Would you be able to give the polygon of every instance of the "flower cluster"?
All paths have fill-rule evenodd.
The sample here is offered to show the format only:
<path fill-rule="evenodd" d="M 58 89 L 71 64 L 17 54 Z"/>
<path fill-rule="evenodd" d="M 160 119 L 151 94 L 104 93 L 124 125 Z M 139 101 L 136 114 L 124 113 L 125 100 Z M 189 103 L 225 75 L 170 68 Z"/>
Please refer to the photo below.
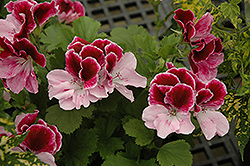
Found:
<path fill-rule="evenodd" d="M 56 127 L 48 124 L 41 119 L 40 119 L 36 122 L 39 111 L 35 109 L 35 113 L 28 113 L 26 114 L 22 113 L 16 117 L 15 121 L 16 133 L 19 135 L 27 134 L 27 135 L 21 144 L 20 144 L 16 147 L 12 148 L 13 151 L 20 151 L 25 152 L 29 150 L 30 151 L 34 154 L 42 161 L 52 166 L 55 166 L 55 160 L 53 156 L 54 155 L 60 150 L 62 143 L 62 136 Z M 3 136 L 15 137 L 12 133 L 5 131 L 5 130 L 1 125 L 0 127 L 0 137 Z"/>
<path fill-rule="evenodd" d="M 137 63 L 136 59 L 133 53 L 129 52 L 123 53 L 122 48 L 115 43 L 105 39 L 97 39 L 91 43 L 79 37 L 75 37 L 72 42 L 68 45 L 68 49 L 65 55 L 66 62 L 66 66 L 65 70 L 53 70 L 48 73 L 47 77 L 49 84 L 49 95 L 50 99 L 54 97 L 59 99 L 60 107 L 66 110 L 70 110 L 74 108 L 80 109 L 81 105 L 88 107 L 91 102 L 95 102 L 103 98 L 108 97 L 108 93 L 112 93 L 116 89 L 132 102 L 134 100 L 132 91 L 127 89 L 125 86 L 129 85 L 137 87 L 146 87 L 147 79 L 139 75 L 135 70 Z"/>
<path fill-rule="evenodd" d="M 193 12 L 189 10 L 176 9 L 174 18 L 183 30 L 184 37 L 184 41 L 187 42 L 196 47 L 191 52 L 189 55 L 189 62 L 193 73 L 197 75 L 202 81 L 207 82 L 211 80 L 216 77 L 217 73 L 217 66 L 223 62 L 224 56 L 222 52 L 222 46 L 220 38 L 216 38 L 213 34 L 210 33 L 212 26 L 213 20 L 213 16 L 209 13 L 204 14 L 195 24 L 195 18 Z"/>
<path fill-rule="evenodd" d="M 171 133 L 175 132 L 177 133 L 188 134 L 192 133 L 195 128 L 191 121 L 191 114 L 196 117 L 205 136 L 209 140 L 217 134 L 221 136 L 225 135 L 229 129 L 229 124 L 226 118 L 223 114 L 217 111 L 224 102 L 224 98 L 227 92 L 224 84 L 217 79 L 213 79 L 206 83 L 204 83 L 192 72 L 183 67 L 178 69 L 170 63 L 166 63 L 169 69 L 164 73 L 157 74 L 150 83 L 149 106 L 144 109 L 142 118 L 145 122 L 145 125 L 149 128 L 157 130 L 157 135 L 162 138 L 166 138 Z"/>

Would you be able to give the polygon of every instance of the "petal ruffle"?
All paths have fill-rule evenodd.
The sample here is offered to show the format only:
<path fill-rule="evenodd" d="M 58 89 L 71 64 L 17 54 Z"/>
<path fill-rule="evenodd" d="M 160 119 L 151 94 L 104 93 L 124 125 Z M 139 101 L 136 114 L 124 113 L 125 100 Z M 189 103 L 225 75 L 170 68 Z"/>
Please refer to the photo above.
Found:
<path fill-rule="evenodd" d="M 212 139 L 217 133 L 219 136 L 223 136 L 228 133 L 229 129 L 229 123 L 225 116 L 221 113 L 217 111 L 200 111 L 196 116 L 201 127 L 202 131 L 204 134 L 207 140 L 208 140 Z"/>
<path fill-rule="evenodd" d="M 183 84 L 179 84 L 171 88 L 166 94 L 166 98 L 165 96 L 164 102 L 171 105 L 173 108 L 177 109 L 177 112 L 184 112 L 186 113 L 193 107 L 194 103 L 194 94 L 193 90 L 190 86 Z"/>

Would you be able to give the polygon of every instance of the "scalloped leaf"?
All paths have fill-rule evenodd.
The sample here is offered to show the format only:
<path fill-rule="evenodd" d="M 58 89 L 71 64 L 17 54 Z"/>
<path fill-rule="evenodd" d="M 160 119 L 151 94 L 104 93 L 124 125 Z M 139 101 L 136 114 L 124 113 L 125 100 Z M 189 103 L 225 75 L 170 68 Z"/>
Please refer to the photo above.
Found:
<path fill-rule="evenodd" d="M 137 145 L 143 146 L 147 145 L 151 143 L 154 137 L 154 131 L 152 130 L 147 129 L 144 124 L 142 120 L 136 119 L 130 119 L 128 122 L 123 125 L 123 127 L 127 135 L 131 136 L 136 138 L 135 141 Z"/>
<path fill-rule="evenodd" d="M 187 166 L 192 165 L 192 155 L 190 151 L 189 152 L 190 146 L 187 142 L 186 142 L 183 140 L 179 140 L 177 141 L 169 142 L 161 147 L 157 155 L 157 161 L 159 161 L 160 165 L 163 166 L 173 166 L 171 165 L 180 166 Z"/>
<path fill-rule="evenodd" d="M 59 105 L 53 105 L 46 110 L 46 112 L 48 112 L 45 117 L 45 120 L 49 123 L 58 127 L 60 131 L 65 133 L 68 134 L 72 133 L 73 132 L 78 128 L 80 127 L 82 121 L 82 117 L 91 118 L 92 116 L 92 114 L 95 109 L 94 105 L 87 108 L 82 108 L 79 110 L 73 109 L 75 110 L 70 111 L 66 111 L 60 108 Z"/>

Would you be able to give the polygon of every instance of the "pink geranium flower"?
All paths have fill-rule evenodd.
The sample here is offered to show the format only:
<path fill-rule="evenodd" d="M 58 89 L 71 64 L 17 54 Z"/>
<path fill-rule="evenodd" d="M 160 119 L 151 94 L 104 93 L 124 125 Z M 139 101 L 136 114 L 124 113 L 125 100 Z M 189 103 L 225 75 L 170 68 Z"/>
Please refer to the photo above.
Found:
<path fill-rule="evenodd" d="M 185 134 L 190 134 L 195 128 L 190 119 L 191 113 L 189 112 L 193 106 L 195 101 L 194 97 L 196 90 L 201 87 L 196 86 L 196 80 L 193 76 L 187 69 L 183 68 L 178 69 L 169 64 L 166 64 L 172 68 L 165 73 L 161 73 L 155 76 L 151 83 L 149 93 L 149 106 L 144 109 L 143 113 L 142 118 L 145 122 L 145 124 L 148 128 L 157 129 L 157 135 L 162 138 L 166 138 L 169 134 L 173 132 Z"/>
<path fill-rule="evenodd" d="M 127 98 L 132 101 L 134 100 L 132 91 L 126 88 L 127 85 L 138 87 L 146 87 L 146 78 L 141 76 L 135 72 L 136 64 L 136 57 L 130 52 L 123 54 L 123 50 L 116 44 L 108 40 L 97 39 L 92 43 L 78 37 L 75 37 L 68 47 L 68 50 L 65 55 L 66 59 L 66 71 L 62 70 L 55 70 L 50 72 L 47 76 L 49 84 L 49 94 L 50 98 L 58 98 L 61 108 L 69 110 L 75 108 L 80 109 L 80 106 L 88 107 L 91 102 L 95 102 L 103 98 L 108 97 L 108 93 L 112 93 L 116 87 L 116 89 Z"/>
<path fill-rule="evenodd" d="M 207 13 L 201 17 L 201 19 L 197 21 L 197 23 L 193 22 L 196 20 L 192 11 L 188 9 L 188 10 L 177 9 L 173 18 L 174 18 L 181 27 L 183 29 L 184 39 L 185 42 L 196 43 L 203 39 L 207 42 L 211 41 L 210 40 L 215 38 L 210 32 L 212 27 L 213 17 L 210 13 Z"/>
<path fill-rule="evenodd" d="M 38 52 L 35 46 L 33 45 L 25 38 L 18 40 L 17 39 L 12 43 L 7 39 L 3 37 L 0 37 L 0 47 L 3 49 L 0 54 L 0 78 L 4 79 L 5 84 L 9 89 L 15 93 L 19 93 L 24 87 L 30 92 L 33 93 L 37 93 L 38 91 L 38 82 L 37 82 L 32 63 L 32 59 L 38 64 L 43 67 L 45 66 L 46 62 L 46 60 L 43 54 L 38 53 Z"/>
<path fill-rule="evenodd" d="M 213 79 L 217 76 L 217 67 L 223 62 L 224 58 L 224 54 L 222 52 L 221 54 L 222 48 L 224 46 L 222 46 L 220 38 L 216 38 L 207 43 L 203 40 L 202 39 L 199 45 L 196 49 L 193 49 L 189 55 L 189 62 L 192 70 L 194 74 L 196 74 L 202 81 L 207 82 Z"/>
<path fill-rule="evenodd" d="M 25 38 L 29 38 L 29 34 L 35 29 L 36 25 L 35 18 L 40 26 L 51 17 L 55 16 L 57 12 L 57 10 L 55 7 L 55 3 L 53 0 L 50 4 L 49 2 L 37 3 L 36 1 L 30 0 L 18 0 L 14 2 L 12 1 L 11 1 L 5 5 L 7 11 L 11 13 L 12 14 L 7 15 L 7 16 L 6 20 L 0 20 L 0 27 L 1 29 L 0 36 L 4 36 L 10 40 L 12 42 L 14 38 L 19 38 L 17 39 Z"/>
<path fill-rule="evenodd" d="M 72 21 L 80 17 L 85 15 L 85 9 L 83 5 L 79 2 L 77 1 L 73 2 L 70 0 L 55 0 L 59 10 L 58 17 L 60 22 L 65 22 L 66 24 L 74 22 Z"/>
<path fill-rule="evenodd" d="M 26 137 L 22 143 L 17 147 L 13 148 L 13 150 L 20 151 L 26 151 L 28 150 L 35 154 L 40 160 L 44 162 L 53 166 L 55 166 L 55 160 L 53 156 L 61 148 L 62 142 L 61 143 L 62 136 L 55 126 L 52 126 L 48 124 L 41 119 L 39 119 L 36 124 L 35 122 L 39 111 L 36 110 L 35 113 L 22 114 L 17 116 L 15 120 L 15 123 L 16 129 L 17 134 L 24 134 L 28 132 L 27 136 Z"/>
<path fill-rule="evenodd" d="M 221 113 L 214 110 L 218 110 L 224 102 L 224 98 L 227 92 L 226 87 L 223 83 L 216 79 L 211 80 L 213 81 L 208 82 L 208 83 L 205 88 L 198 91 L 196 98 L 196 103 L 194 108 L 195 114 L 194 114 L 197 118 L 203 132 L 207 140 L 208 140 L 212 139 L 217 133 L 219 136 L 224 136 L 229 130 L 229 124 L 225 116 Z"/>

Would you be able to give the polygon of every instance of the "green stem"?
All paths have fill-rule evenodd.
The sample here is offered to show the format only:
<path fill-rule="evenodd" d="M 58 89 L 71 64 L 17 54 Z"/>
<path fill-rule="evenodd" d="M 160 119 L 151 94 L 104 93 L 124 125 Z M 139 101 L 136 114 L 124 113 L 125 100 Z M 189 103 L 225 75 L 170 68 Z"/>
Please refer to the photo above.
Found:
<path fill-rule="evenodd" d="M 233 34 L 229 32 L 219 28 L 215 23 L 215 26 L 212 28 L 215 29 L 217 31 L 224 33 L 233 37 L 235 37 L 235 34 Z"/>
<path fill-rule="evenodd" d="M 249 28 L 250 28 L 250 25 L 249 25 L 245 27 L 240 30 L 240 32 L 243 32 Z"/>

